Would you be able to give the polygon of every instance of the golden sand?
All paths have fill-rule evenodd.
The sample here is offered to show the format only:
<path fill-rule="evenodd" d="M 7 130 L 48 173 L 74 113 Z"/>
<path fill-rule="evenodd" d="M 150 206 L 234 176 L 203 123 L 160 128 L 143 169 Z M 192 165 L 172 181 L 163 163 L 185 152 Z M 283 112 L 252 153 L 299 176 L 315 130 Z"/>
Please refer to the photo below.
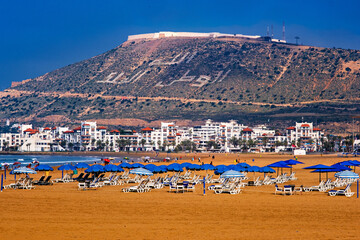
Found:
<path fill-rule="evenodd" d="M 77 183 L 60 183 L 50 186 L 38 186 L 32 190 L 4 190 L 0 195 L 0 239 L 360 239 L 359 229 L 360 225 L 360 201 L 355 195 L 349 199 L 343 196 L 331 197 L 325 193 L 311 192 L 290 196 L 274 195 L 274 186 L 245 187 L 242 193 L 237 195 L 215 194 L 211 191 L 206 191 L 206 196 L 202 194 L 202 186 L 197 184 L 195 193 L 168 193 L 168 187 L 145 193 L 124 193 L 120 190 L 125 186 L 105 186 L 96 190 L 81 191 L 77 190 Z M 330 156 L 301 156 L 297 159 L 306 164 L 293 166 L 298 179 L 290 184 L 310 186 L 318 184 L 318 174 L 301 168 L 315 164 L 332 164 L 346 159 Z M 253 165 L 264 166 L 275 161 L 291 159 L 291 155 L 239 154 L 216 154 L 213 164 L 232 164 L 236 158 Z M 213 160 L 207 154 L 177 154 L 187 159 L 200 157 L 206 164 Z M 60 171 L 51 172 L 54 178 L 62 176 Z M 260 173 L 248 173 L 250 178 L 264 175 Z M 13 183 L 13 176 L 8 176 L 5 184 Z M 356 191 L 356 184 L 352 184 L 352 191 Z M 41 173 L 31 177 L 40 178 Z M 204 175 L 206 171 L 197 172 Z M 328 175 L 333 177 L 333 172 Z"/>

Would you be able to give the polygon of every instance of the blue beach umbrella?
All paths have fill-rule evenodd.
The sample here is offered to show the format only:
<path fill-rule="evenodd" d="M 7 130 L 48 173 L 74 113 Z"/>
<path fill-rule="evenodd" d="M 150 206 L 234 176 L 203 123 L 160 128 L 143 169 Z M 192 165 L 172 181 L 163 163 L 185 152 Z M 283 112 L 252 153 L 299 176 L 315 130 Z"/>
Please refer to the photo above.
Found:
<path fill-rule="evenodd" d="M 340 165 L 349 166 L 358 166 L 358 164 L 353 162 L 354 161 L 349 160 L 347 161 L 339 162 Z"/>
<path fill-rule="evenodd" d="M 231 164 L 226 166 L 228 167 L 227 168 L 230 170 L 234 170 L 234 168 L 238 165 Z"/>
<path fill-rule="evenodd" d="M 68 170 L 72 170 L 72 171 L 76 170 L 76 167 L 69 164 L 66 164 L 61 166 L 57 169 L 59 170 L 63 170 L 62 171 L 64 170 L 67 171 Z"/>
<path fill-rule="evenodd" d="M 154 164 L 148 164 L 144 166 L 144 168 L 150 170 L 156 167 L 158 167 Z"/>
<path fill-rule="evenodd" d="M 215 168 L 213 165 L 209 164 L 205 164 L 200 167 L 204 170 L 214 170 Z"/>
<path fill-rule="evenodd" d="M 215 166 L 215 169 L 227 169 L 229 168 L 225 165 L 219 165 Z"/>
<path fill-rule="evenodd" d="M 134 163 L 133 165 L 132 163 L 132 168 L 142 168 L 145 166 L 142 164 L 138 163 Z"/>
<path fill-rule="evenodd" d="M 191 164 L 193 165 L 188 165 L 190 166 L 186 167 L 186 169 L 193 170 L 201 170 L 201 166 L 196 164 Z"/>
<path fill-rule="evenodd" d="M 119 166 L 117 166 L 117 172 L 124 172 L 124 169 Z"/>
<path fill-rule="evenodd" d="M 360 177 L 359 176 L 358 174 L 351 171 L 347 171 L 349 170 L 345 171 L 342 171 L 335 174 L 335 177 L 340 178 L 352 179 L 356 179 Z"/>
<path fill-rule="evenodd" d="M 303 164 L 305 163 L 292 159 L 288 159 L 290 160 L 282 161 L 283 162 L 288 165 L 292 165 Z"/>
<path fill-rule="evenodd" d="M 273 169 L 267 166 L 265 166 L 261 168 L 261 172 L 265 173 L 264 174 L 264 179 L 266 174 L 267 173 L 273 173 L 277 172 Z"/>
<path fill-rule="evenodd" d="M 285 168 L 291 168 L 291 167 L 287 165 L 284 161 L 280 161 L 273 163 L 266 166 L 273 168 L 277 168 L 278 169 L 277 174 L 279 173 L 279 168 L 280 168 L 282 173 L 284 167 Z"/>
<path fill-rule="evenodd" d="M 89 168 L 84 171 L 87 173 L 96 173 L 105 172 L 104 166 L 100 165 L 96 164 L 98 165 L 93 165 L 89 167 Z"/>
<path fill-rule="evenodd" d="M 251 167 L 252 166 L 248 164 L 244 162 L 245 163 L 238 163 L 237 165 L 242 167 L 245 168 Z"/>
<path fill-rule="evenodd" d="M 322 172 L 326 172 L 326 170 L 335 169 L 332 167 L 321 164 L 316 164 L 318 165 L 315 165 L 303 168 L 304 169 L 309 169 L 320 170 L 316 172 L 319 172 L 319 182 L 321 182 L 321 174 Z"/>
<path fill-rule="evenodd" d="M 331 167 L 337 169 L 339 171 L 343 171 L 347 170 L 351 171 L 352 169 L 346 166 L 342 165 L 338 163 L 331 165 Z"/>
<path fill-rule="evenodd" d="M 131 170 L 130 169 L 130 174 L 144 175 L 151 176 L 154 174 L 150 171 L 144 168 L 136 168 Z"/>
<path fill-rule="evenodd" d="M 267 166 L 263 167 L 262 168 L 262 172 L 267 173 L 272 173 L 277 172 L 275 170 Z"/>
<path fill-rule="evenodd" d="M 132 168 L 132 165 L 126 162 L 124 162 L 119 165 L 121 168 Z"/>
<path fill-rule="evenodd" d="M 169 171 L 182 172 L 183 172 L 183 170 L 181 166 L 179 165 L 170 165 L 168 166 L 167 167 L 168 172 Z"/>
<path fill-rule="evenodd" d="M 78 163 L 74 166 L 78 169 L 89 168 L 90 166 L 90 165 L 86 163 L 81 162 L 79 163 Z"/>
<path fill-rule="evenodd" d="M 231 170 L 233 170 L 241 172 L 245 172 L 247 168 L 241 167 L 242 166 L 237 166 L 233 169 Z"/>
<path fill-rule="evenodd" d="M 229 170 L 227 171 L 220 175 L 222 176 L 219 177 L 224 178 L 229 178 L 240 177 L 244 177 L 246 176 L 242 173 L 237 171 L 231 170 Z"/>
<path fill-rule="evenodd" d="M 35 171 L 53 171 L 53 168 L 48 165 L 44 164 L 42 164 L 38 165 L 36 168 L 35 166 Z"/>
<path fill-rule="evenodd" d="M 155 166 L 150 169 L 147 168 L 148 170 L 154 173 L 159 173 L 163 172 L 162 168 L 158 167 L 159 166 Z"/>
<path fill-rule="evenodd" d="M 295 165 L 300 164 L 304 164 L 304 163 L 297 160 L 291 159 L 284 161 L 280 161 L 286 164 L 287 165 L 291 166 L 291 171 L 292 174 L 292 168 L 293 168 L 292 166 Z"/>
<path fill-rule="evenodd" d="M 61 166 L 57 169 L 62 171 L 62 179 L 64 176 L 64 171 L 72 170 L 72 171 L 76 170 L 76 167 L 73 166 L 69 164 L 66 164 Z"/>
<path fill-rule="evenodd" d="M 117 172 L 118 170 L 118 166 L 117 166 L 113 164 L 106 164 L 108 165 L 104 166 L 104 170 L 107 172 Z"/>
<path fill-rule="evenodd" d="M 164 173 L 167 172 L 167 166 L 165 165 L 161 165 L 157 166 L 162 170 L 160 171 Z"/>
<path fill-rule="evenodd" d="M 186 168 L 188 166 L 192 165 L 192 163 L 186 162 L 179 164 L 182 166 L 180 167 L 185 167 Z"/>

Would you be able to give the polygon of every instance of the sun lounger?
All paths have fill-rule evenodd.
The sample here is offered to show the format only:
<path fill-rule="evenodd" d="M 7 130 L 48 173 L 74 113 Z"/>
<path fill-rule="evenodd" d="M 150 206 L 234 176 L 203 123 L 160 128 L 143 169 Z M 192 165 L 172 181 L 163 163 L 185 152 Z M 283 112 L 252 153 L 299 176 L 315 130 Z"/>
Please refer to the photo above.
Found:
<path fill-rule="evenodd" d="M 280 187 L 279 188 L 277 184 L 275 184 L 275 195 L 278 193 L 280 193 L 284 195 L 284 189 Z"/>
<path fill-rule="evenodd" d="M 234 194 L 238 194 L 243 191 L 242 190 L 240 185 L 237 181 L 237 183 L 234 183 L 227 187 L 219 188 L 220 189 L 215 189 L 215 193 L 218 194 L 225 193 Z"/>
<path fill-rule="evenodd" d="M 44 181 L 38 182 L 38 185 L 52 185 L 53 183 L 49 180 L 53 177 L 52 176 L 48 176 Z"/>
<path fill-rule="evenodd" d="M 84 173 L 80 173 L 76 178 L 73 178 L 74 181 L 79 181 L 79 179 L 82 179 L 84 175 Z"/>
<path fill-rule="evenodd" d="M 39 180 L 36 180 L 32 183 L 35 185 L 39 185 L 39 183 L 44 181 L 45 177 L 46 176 L 41 176 Z"/>
<path fill-rule="evenodd" d="M 328 193 L 329 197 L 330 196 L 345 195 L 346 197 L 350 197 L 354 195 L 354 192 L 351 192 L 351 184 L 348 184 L 345 189 L 335 190 L 330 190 Z"/>
<path fill-rule="evenodd" d="M 62 182 L 63 183 L 71 182 L 73 181 L 72 176 L 71 174 L 66 174 L 61 178 L 59 178 L 52 180 L 52 183 L 58 183 Z"/>
<path fill-rule="evenodd" d="M 135 186 L 131 186 L 127 188 L 123 188 L 122 191 L 127 193 L 130 192 L 136 192 L 141 193 L 145 192 L 150 191 L 150 188 L 146 187 L 147 183 L 148 183 L 149 179 L 147 179 L 142 181 L 138 184 L 140 185 Z"/>

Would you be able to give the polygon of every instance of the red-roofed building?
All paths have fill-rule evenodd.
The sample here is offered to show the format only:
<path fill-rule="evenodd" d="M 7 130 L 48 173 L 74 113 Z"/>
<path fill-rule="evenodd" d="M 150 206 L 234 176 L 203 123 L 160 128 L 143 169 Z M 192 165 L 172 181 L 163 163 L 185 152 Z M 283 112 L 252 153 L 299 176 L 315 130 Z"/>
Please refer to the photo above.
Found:
<path fill-rule="evenodd" d="M 252 132 L 254 131 L 250 128 L 246 128 L 241 131 L 243 132 Z"/>
<path fill-rule="evenodd" d="M 147 127 L 140 130 L 143 132 L 150 131 L 151 131 L 155 130 L 149 127 Z"/>

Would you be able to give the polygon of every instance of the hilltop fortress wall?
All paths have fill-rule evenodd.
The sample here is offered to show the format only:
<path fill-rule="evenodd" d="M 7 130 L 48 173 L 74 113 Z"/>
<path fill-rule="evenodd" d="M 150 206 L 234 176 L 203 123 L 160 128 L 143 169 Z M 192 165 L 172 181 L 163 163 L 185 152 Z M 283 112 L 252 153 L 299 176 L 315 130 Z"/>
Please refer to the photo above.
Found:
<path fill-rule="evenodd" d="M 128 41 L 132 40 L 147 39 L 155 39 L 173 37 L 178 37 L 199 38 L 208 38 L 227 37 L 238 37 L 245 38 L 258 39 L 262 37 L 260 36 L 255 35 L 255 36 L 239 34 L 227 34 L 215 32 L 209 33 L 205 33 L 185 32 L 158 32 L 156 33 L 141 34 L 135 35 L 129 35 L 128 37 Z"/>

